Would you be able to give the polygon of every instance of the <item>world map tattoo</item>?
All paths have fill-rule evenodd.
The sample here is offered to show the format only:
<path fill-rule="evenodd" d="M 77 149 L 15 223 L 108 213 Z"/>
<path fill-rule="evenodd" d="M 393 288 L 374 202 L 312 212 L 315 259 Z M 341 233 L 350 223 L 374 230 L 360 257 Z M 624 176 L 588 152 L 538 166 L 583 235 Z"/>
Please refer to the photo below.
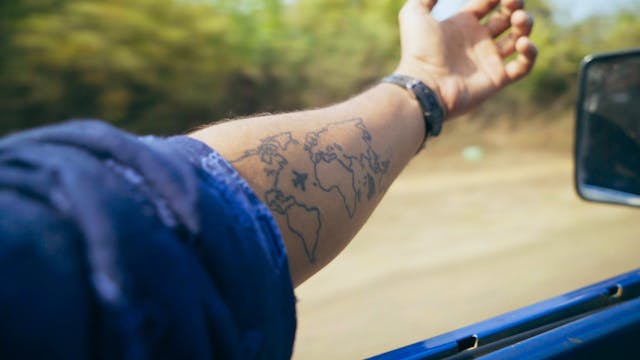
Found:
<path fill-rule="evenodd" d="M 317 204 L 310 203 L 317 195 L 332 194 L 340 200 L 350 218 L 354 217 L 362 200 L 372 200 L 374 196 L 384 191 L 383 180 L 389 169 L 389 160 L 381 160 L 371 145 L 372 138 L 361 117 L 328 124 L 320 129 L 306 133 L 303 141 L 295 139 L 291 132 L 284 132 L 261 139 L 257 147 L 247 150 L 238 158 L 230 161 L 235 164 L 247 161 L 262 167 L 267 180 L 268 187 L 263 196 L 266 205 L 272 212 L 285 218 L 288 230 L 301 240 L 307 259 L 313 264 L 316 260 L 316 254 L 323 224 L 320 209 Z M 346 146 L 335 141 L 346 136 L 358 140 Z M 305 152 L 308 162 L 296 161 L 295 167 L 288 159 L 299 158 Z"/>

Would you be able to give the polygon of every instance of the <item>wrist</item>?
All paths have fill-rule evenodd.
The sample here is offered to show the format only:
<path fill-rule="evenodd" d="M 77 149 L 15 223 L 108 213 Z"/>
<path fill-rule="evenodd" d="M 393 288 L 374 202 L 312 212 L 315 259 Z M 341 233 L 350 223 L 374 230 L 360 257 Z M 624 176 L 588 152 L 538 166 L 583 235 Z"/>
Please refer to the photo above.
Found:
<path fill-rule="evenodd" d="M 423 148 L 428 138 L 432 136 L 438 136 L 441 132 L 445 116 L 445 111 L 436 94 L 430 87 L 420 80 L 410 76 L 397 73 L 386 77 L 381 81 L 384 83 L 389 83 L 404 89 L 408 95 L 412 98 L 419 104 L 421 117 L 424 123 L 424 135 L 422 145 Z"/>
<path fill-rule="evenodd" d="M 415 154 L 421 149 L 424 140 L 425 126 L 420 105 L 416 99 L 408 94 L 407 90 L 394 84 L 380 82 L 364 94 L 367 101 L 367 106 L 383 119 L 385 124 L 384 127 L 392 130 L 387 130 L 397 134 L 401 134 L 402 145 L 407 147 L 411 155 Z M 398 150 L 398 145 L 396 144 L 393 149 Z"/>

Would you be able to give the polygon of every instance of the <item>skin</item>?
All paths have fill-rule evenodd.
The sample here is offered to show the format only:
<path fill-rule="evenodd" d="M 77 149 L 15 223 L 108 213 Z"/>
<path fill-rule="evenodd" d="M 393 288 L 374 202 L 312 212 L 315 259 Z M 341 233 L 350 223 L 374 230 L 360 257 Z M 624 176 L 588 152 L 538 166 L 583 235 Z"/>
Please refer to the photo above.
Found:
<path fill-rule="evenodd" d="M 288 254 L 292 280 L 296 286 L 321 269 L 343 250 L 372 213 L 389 186 L 419 149 L 424 139 L 425 127 L 419 104 L 405 89 L 393 84 L 380 84 L 344 102 L 321 109 L 241 119 L 206 127 L 189 135 L 213 147 L 236 168 L 272 212 L 281 231 Z M 402 56 L 395 72 L 420 79 L 435 91 L 450 119 L 469 111 L 508 85 L 524 77 L 533 67 L 537 51 L 528 37 L 534 21 L 523 9 L 521 0 L 472 0 L 457 14 L 441 23 L 429 15 L 436 1 L 408 0 L 399 15 L 402 49 Z"/>

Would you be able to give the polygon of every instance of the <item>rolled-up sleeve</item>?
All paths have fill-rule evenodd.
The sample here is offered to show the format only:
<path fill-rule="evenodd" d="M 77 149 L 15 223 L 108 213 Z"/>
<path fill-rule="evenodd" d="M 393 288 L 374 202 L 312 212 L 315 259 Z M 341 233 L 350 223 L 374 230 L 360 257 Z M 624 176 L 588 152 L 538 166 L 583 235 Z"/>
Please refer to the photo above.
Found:
<path fill-rule="evenodd" d="M 249 186 L 225 160 L 211 148 L 189 137 L 137 137 L 96 121 L 63 124 L 19 134 L 0 140 L 0 279 L 3 283 L 0 296 L 0 358 L 87 358 L 98 354 L 104 358 L 290 359 L 296 328 L 295 300 L 284 245 L 274 219 Z"/>

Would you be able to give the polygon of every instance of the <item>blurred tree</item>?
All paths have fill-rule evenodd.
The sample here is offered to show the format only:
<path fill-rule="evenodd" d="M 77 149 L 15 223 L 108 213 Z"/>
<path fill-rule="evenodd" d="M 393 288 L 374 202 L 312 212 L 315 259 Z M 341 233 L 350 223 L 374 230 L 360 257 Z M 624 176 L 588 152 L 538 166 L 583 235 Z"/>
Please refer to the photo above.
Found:
<path fill-rule="evenodd" d="M 343 99 L 375 81 L 383 74 L 392 71 L 399 56 L 399 37 L 397 29 L 397 14 L 404 1 L 400 0 L 353 0 L 349 1 L 329 0 L 298 1 L 291 10 L 289 22 L 299 36 L 297 47 L 298 53 L 294 55 L 298 60 L 298 66 L 301 83 L 313 90 L 305 93 L 305 102 L 319 104 Z"/>
<path fill-rule="evenodd" d="M 88 117 L 105 119 L 133 131 L 165 134 L 180 132 L 197 125 L 225 117 L 317 106 L 344 99 L 394 69 L 399 53 L 396 17 L 403 0 L 35 0 L 0 2 L 0 133 L 71 118 Z M 639 7 L 635 7 L 614 15 L 598 16 L 574 25 L 557 24 L 547 0 L 527 0 L 527 6 L 537 20 L 533 38 L 540 48 L 538 63 L 531 76 L 490 102 L 480 113 L 490 117 L 508 110 L 516 119 L 554 103 L 564 106 L 572 101 L 578 62 L 587 53 L 638 46 L 640 39 Z"/>
<path fill-rule="evenodd" d="M 9 99 L 10 111 L 2 113 L 29 125 L 72 117 L 102 117 L 135 130 L 155 130 L 176 131 L 216 115 L 214 109 L 225 103 L 224 90 L 229 75 L 242 66 L 242 58 L 225 36 L 230 25 L 230 19 L 217 13 L 213 7 L 195 3 L 185 4 L 169 0 L 107 1 L 82 1 L 65 2 L 58 12 L 36 13 L 19 21 L 12 45 L 16 57 L 6 66 L 11 69 L 7 79 L 12 89 Z"/>

